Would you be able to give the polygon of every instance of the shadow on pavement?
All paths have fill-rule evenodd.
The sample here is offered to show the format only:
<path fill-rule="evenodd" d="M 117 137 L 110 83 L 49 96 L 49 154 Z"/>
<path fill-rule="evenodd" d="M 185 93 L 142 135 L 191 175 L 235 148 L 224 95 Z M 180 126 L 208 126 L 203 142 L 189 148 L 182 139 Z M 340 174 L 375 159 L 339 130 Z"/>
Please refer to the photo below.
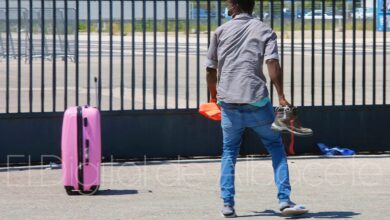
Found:
<path fill-rule="evenodd" d="M 351 211 L 322 211 L 324 212 L 310 213 L 310 212 L 301 216 L 289 217 L 285 218 L 288 219 L 300 219 L 311 218 L 332 219 L 342 219 L 351 218 L 354 216 L 360 215 L 360 213 L 358 213 Z M 275 216 L 284 217 L 278 212 L 273 211 L 275 210 L 266 210 L 261 212 L 253 211 L 254 214 L 248 215 L 241 215 L 237 217 L 255 217 L 264 216 L 262 217 L 271 216 Z"/>
<path fill-rule="evenodd" d="M 351 211 L 322 211 L 324 212 L 310 213 L 310 212 L 306 214 L 301 216 L 285 218 L 288 219 L 299 219 L 312 218 L 331 219 L 339 219 L 353 218 L 353 216 L 361 215 L 358 213 Z"/>
<path fill-rule="evenodd" d="M 262 217 L 271 216 L 281 216 L 281 214 L 277 212 L 276 212 L 273 210 L 266 210 L 261 212 L 257 211 L 253 211 L 252 210 L 253 214 L 245 215 L 240 215 L 236 216 L 239 218 L 250 217 L 255 217 L 264 216 Z"/>
<path fill-rule="evenodd" d="M 100 196 L 113 196 L 118 195 L 116 196 L 123 195 L 127 195 L 138 194 L 138 190 L 118 190 L 106 189 L 104 190 L 99 190 L 97 194 L 95 195 Z"/>

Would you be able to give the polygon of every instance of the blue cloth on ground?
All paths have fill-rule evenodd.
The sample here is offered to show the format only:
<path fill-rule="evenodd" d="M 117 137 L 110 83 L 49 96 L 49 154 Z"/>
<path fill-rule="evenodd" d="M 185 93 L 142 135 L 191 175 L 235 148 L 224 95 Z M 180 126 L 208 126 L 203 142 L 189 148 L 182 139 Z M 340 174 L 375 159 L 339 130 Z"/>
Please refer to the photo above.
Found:
<path fill-rule="evenodd" d="M 338 156 L 336 155 L 343 156 L 348 156 L 355 155 L 356 153 L 355 151 L 347 148 L 341 148 L 338 146 L 331 148 L 326 145 L 322 143 L 319 143 L 317 144 L 323 154 L 323 155 L 328 156 Z"/>

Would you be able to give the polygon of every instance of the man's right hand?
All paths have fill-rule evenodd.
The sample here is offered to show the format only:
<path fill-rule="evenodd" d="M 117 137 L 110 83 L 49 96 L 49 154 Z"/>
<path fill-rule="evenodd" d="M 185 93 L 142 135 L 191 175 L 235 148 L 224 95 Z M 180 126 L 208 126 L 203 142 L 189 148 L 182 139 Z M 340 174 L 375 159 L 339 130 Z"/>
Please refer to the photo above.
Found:
<path fill-rule="evenodd" d="M 287 106 L 291 106 L 291 104 L 286 100 L 284 95 L 280 95 L 282 96 L 279 96 L 279 106 L 284 106 L 282 107 Z"/>

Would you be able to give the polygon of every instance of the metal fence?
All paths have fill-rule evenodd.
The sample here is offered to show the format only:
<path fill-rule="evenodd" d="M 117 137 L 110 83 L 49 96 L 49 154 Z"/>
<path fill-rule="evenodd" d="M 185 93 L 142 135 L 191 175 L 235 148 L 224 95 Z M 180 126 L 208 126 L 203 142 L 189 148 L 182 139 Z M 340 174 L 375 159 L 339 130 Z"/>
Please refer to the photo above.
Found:
<path fill-rule="evenodd" d="M 72 105 L 95 104 L 93 77 L 99 77 L 98 96 L 101 109 L 105 111 L 174 109 L 191 109 L 208 100 L 204 63 L 208 45 L 214 29 L 228 20 L 225 13 L 225 1 L 177 1 L 81 0 L 77 1 L 5 0 L 0 2 L 0 113 L 43 112 L 59 112 Z M 386 67 L 390 62 L 387 58 L 389 38 L 386 33 L 386 26 L 390 27 L 390 2 L 383 0 L 356 0 L 352 1 L 336 0 L 267 0 L 256 2 L 254 15 L 272 27 L 278 35 L 280 59 L 284 73 L 285 96 L 296 106 L 384 105 L 389 102 L 388 80 Z M 270 85 L 271 97 L 274 102 L 274 91 Z"/>

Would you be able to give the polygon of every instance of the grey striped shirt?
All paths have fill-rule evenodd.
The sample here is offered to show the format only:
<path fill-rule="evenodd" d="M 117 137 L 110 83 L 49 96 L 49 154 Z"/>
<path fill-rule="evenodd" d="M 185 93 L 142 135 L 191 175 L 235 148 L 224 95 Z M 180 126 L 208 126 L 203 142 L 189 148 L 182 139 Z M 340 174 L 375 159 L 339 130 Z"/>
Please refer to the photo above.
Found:
<path fill-rule="evenodd" d="M 229 21 L 217 28 L 211 40 L 206 63 L 206 67 L 218 69 L 218 79 L 217 96 L 218 100 L 228 103 L 254 103 L 268 96 L 268 91 L 266 85 L 266 79 L 263 73 L 263 62 L 270 59 L 279 59 L 277 47 L 277 37 L 272 29 L 258 19 L 246 13 L 243 13 L 236 16 L 233 20 Z"/>

